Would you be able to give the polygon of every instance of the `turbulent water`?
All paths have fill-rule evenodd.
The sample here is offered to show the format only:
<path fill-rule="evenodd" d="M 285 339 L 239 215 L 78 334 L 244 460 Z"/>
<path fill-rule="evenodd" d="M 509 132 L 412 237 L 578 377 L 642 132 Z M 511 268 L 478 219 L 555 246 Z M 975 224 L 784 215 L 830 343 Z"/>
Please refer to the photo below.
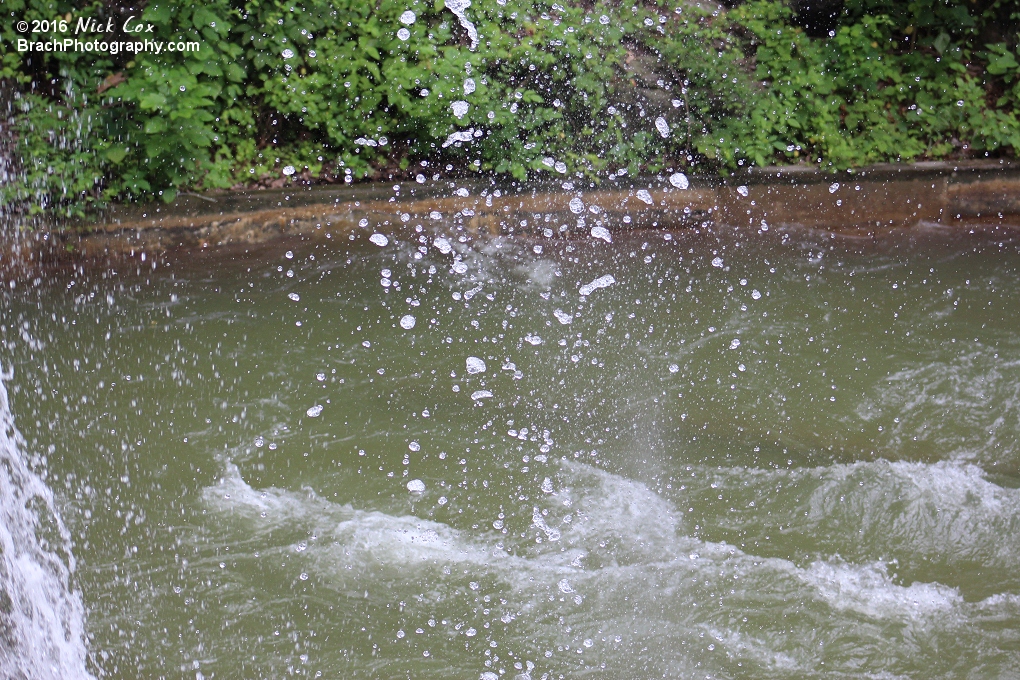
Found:
<path fill-rule="evenodd" d="M 12 680 L 84 679 L 90 677 L 86 669 L 82 603 L 70 584 L 75 563 L 70 551 L 70 537 L 61 520 L 51 492 L 37 469 L 45 467 L 45 459 L 27 459 L 23 440 L 15 427 L 8 403 L 8 394 L 0 374 L 0 677 Z"/>
<path fill-rule="evenodd" d="M 919 229 L 860 239 L 795 229 L 614 233 L 610 239 L 476 237 L 450 226 L 374 236 L 371 228 L 248 250 L 126 258 L 103 266 L 59 270 L 3 287 L 0 362 L 15 369 L 6 384 L 23 439 L 3 413 L 3 542 L 0 676 L 136 678 L 601 678 L 1010 677 L 1020 666 L 1020 399 L 1020 239 L 1010 233 Z"/>

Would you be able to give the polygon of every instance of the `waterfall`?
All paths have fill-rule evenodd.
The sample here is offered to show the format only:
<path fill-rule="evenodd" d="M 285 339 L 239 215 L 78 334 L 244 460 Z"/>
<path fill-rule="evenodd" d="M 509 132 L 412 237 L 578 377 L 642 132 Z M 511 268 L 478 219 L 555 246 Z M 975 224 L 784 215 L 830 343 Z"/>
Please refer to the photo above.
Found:
<path fill-rule="evenodd" d="M 0 369 L 0 677 L 9 680 L 77 680 L 92 677 L 86 668 L 86 652 L 84 640 L 84 611 L 80 596 L 72 589 L 72 576 L 75 568 L 70 536 L 59 515 L 51 490 L 27 462 L 25 441 L 15 427 L 2 374 Z"/>

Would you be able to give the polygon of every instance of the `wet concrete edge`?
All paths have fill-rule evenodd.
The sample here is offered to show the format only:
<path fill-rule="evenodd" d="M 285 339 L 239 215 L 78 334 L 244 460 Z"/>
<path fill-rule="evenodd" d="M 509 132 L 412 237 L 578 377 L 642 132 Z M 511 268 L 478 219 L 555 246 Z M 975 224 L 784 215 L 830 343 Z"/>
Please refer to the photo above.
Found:
<path fill-rule="evenodd" d="M 838 174 L 800 166 L 753 169 L 725 179 L 691 175 L 688 188 L 676 188 L 666 176 L 611 181 L 594 188 L 582 180 L 563 178 L 536 183 L 510 186 L 492 181 L 380 182 L 366 185 L 299 187 L 276 190 L 181 196 L 175 203 L 114 206 L 97 225 L 12 224 L 0 231 L 0 254 L 7 266 L 50 260 L 89 258 L 187 248 L 210 248 L 267 242 L 285 236 L 324 236 L 364 229 L 394 234 L 421 225 L 444 223 L 478 234 L 537 234 L 550 230 L 559 235 L 588 235 L 593 227 L 603 227 L 611 233 L 634 228 L 676 229 L 715 225 L 751 228 L 797 226 L 844 232 L 866 233 L 929 223 L 952 227 L 1020 227 L 1020 163 L 998 160 L 961 163 L 917 163 L 909 165 L 879 165 Z"/>

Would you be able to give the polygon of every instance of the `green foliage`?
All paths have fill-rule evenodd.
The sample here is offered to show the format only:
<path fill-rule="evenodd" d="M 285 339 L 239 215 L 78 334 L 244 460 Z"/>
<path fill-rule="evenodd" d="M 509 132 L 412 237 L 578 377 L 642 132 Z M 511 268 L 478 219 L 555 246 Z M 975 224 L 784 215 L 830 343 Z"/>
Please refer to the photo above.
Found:
<path fill-rule="evenodd" d="M 953 0 L 847 0 L 845 13 L 829 35 L 808 36 L 787 4 L 773 0 L 754 0 L 727 11 L 710 11 L 693 2 L 630 4 L 527 0 L 475 1 L 465 12 L 478 31 L 478 46 L 443 0 L 153 0 L 134 21 L 154 26 L 147 40 L 199 45 L 198 51 L 18 53 L 15 21 L 92 18 L 120 26 L 131 12 L 111 2 L 72 3 L 65 0 L 7 0 L 0 29 L 0 79 L 16 92 L 17 180 L 0 188 L 0 201 L 32 209 L 77 212 L 102 201 L 160 197 L 169 202 L 180 191 L 309 180 L 346 181 L 386 175 L 486 172 L 522 179 L 544 173 L 650 172 L 693 164 L 729 171 L 741 166 L 807 162 L 835 169 L 882 161 L 1014 153 L 1020 150 L 1020 69 L 1016 31 L 1020 11 L 1004 0 L 975 3 Z"/>

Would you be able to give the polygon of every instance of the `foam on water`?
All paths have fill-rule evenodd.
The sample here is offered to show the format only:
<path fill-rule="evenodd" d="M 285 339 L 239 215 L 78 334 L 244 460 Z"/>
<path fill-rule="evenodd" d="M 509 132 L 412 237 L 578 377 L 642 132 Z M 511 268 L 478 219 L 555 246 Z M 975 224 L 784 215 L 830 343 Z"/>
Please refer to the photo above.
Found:
<path fill-rule="evenodd" d="M 236 530 L 246 538 L 284 528 L 293 533 L 267 541 L 283 554 L 300 555 L 300 568 L 349 597 L 371 592 L 379 601 L 428 584 L 417 605 L 430 616 L 484 631 L 487 640 L 533 655 L 540 671 L 571 672 L 601 662 L 610 674 L 622 672 L 639 659 L 648 676 L 682 677 L 697 668 L 719 671 L 740 660 L 789 675 L 817 668 L 819 636 L 839 647 L 841 631 L 851 626 L 856 643 L 876 654 L 896 656 L 910 651 L 896 641 L 905 625 L 909 636 L 926 639 L 940 636 L 978 609 L 986 615 L 1017 608 L 1014 602 L 987 602 L 968 606 L 957 589 L 936 583 L 899 584 L 889 573 L 889 563 L 872 560 L 855 565 L 836 556 L 799 566 L 790 560 L 749 555 L 732 545 L 695 538 L 678 508 L 642 483 L 587 465 L 562 459 L 553 478 L 546 478 L 515 530 L 505 534 L 488 528 L 458 529 L 444 522 L 332 503 L 309 491 L 254 490 L 231 468 L 220 484 L 205 490 L 205 503 L 214 513 L 245 519 Z M 540 656 L 536 644 L 584 651 Z M 645 651 L 651 643 L 673 651 L 650 661 Z M 500 603 L 483 610 L 479 597 L 496 593 Z M 737 620 L 744 615 L 758 617 L 746 626 Z M 314 534 L 314 544 L 301 537 Z"/>
<path fill-rule="evenodd" d="M 71 588 L 75 565 L 69 533 L 63 524 L 51 491 L 26 462 L 25 443 L 15 428 L 4 383 L 0 377 L 0 677 L 11 680 L 75 680 L 93 677 L 86 669 L 86 650 L 84 642 L 84 611 L 79 595 Z"/>

